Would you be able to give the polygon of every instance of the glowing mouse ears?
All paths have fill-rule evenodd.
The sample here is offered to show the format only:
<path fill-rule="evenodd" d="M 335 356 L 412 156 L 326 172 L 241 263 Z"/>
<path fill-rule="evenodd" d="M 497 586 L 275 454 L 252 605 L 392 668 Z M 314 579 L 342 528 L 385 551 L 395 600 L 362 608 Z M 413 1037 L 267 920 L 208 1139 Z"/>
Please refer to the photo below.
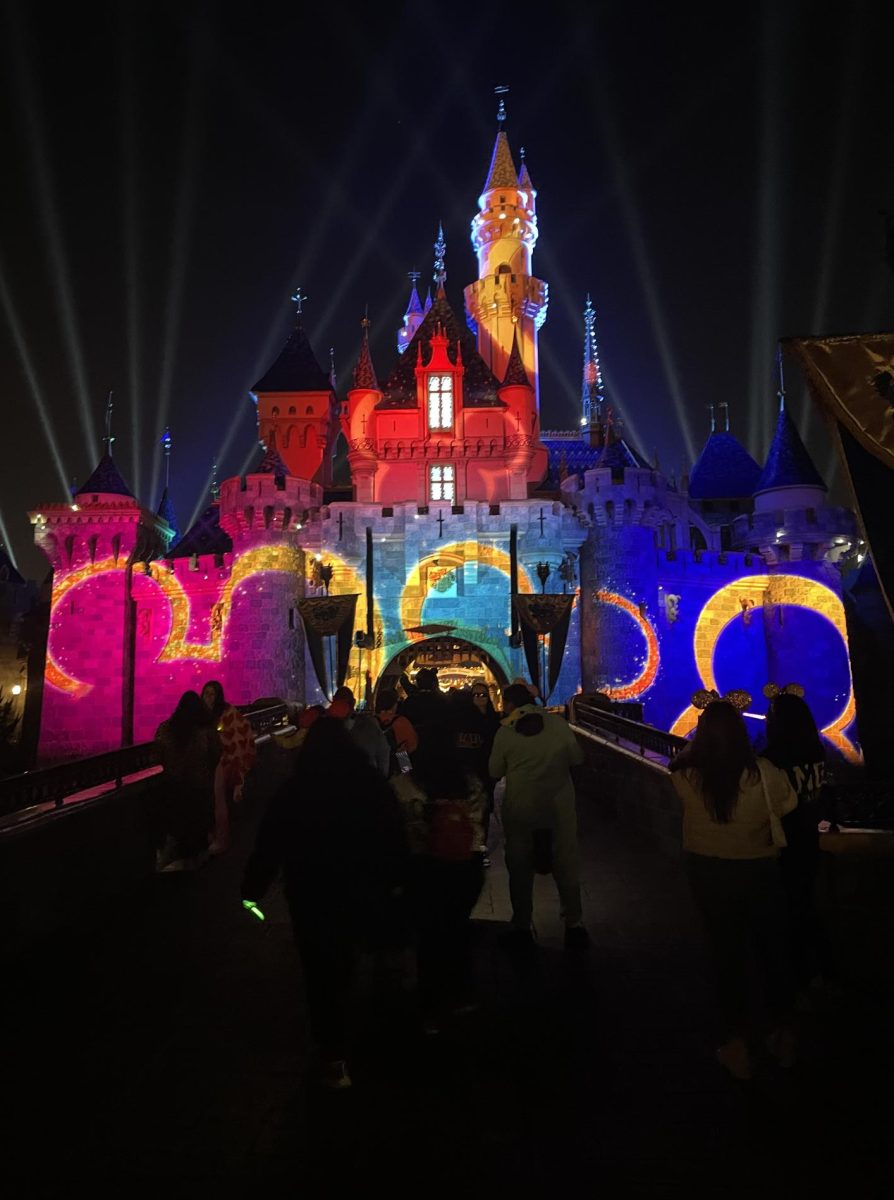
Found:
<path fill-rule="evenodd" d="M 782 687 L 772 683 L 767 683 L 762 690 L 765 697 L 771 700 L 777 696 L 785 694 L 789 695 L 793 695 L 803 698 L 805 694 L 805 690 L 802 685 L 795 683 L 791 683 L 787 684 Z"/>
<path fill-rule="evenodd" d="M 722 696 L 714 689 L 709 690 L 699 689 L 693 694 L 691 702 L 694 707 L 701 710 L 705 709 L 709 704 L 721 700 L 734 706 L 737 710 L 742 711 L 752 703 L 752 696 L 744 690 L 733 690 Z"/>

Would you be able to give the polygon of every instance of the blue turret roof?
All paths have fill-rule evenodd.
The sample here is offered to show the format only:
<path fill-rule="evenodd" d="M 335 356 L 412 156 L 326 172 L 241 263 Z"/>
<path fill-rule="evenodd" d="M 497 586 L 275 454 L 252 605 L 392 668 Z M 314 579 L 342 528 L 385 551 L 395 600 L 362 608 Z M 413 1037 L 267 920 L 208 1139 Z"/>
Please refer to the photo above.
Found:
<path fill-rule="evenodd" d="M 754 489 L 755 493 L 783 487 L 798 486 L 817 487 L 827 491 L 826 486 L 808 453 L 787 408 L 783 406 L 780 412 L 775 434 L 762 472 Z"/>
<path fill-rule="evenodd" d="M 258 383 L 250 389 L 254 393 L 321 391 L 329 391 L 331 386 L 329 377 L 319 365 L 299 318 L 278 358 Z"/>
<path fill-rule="evenodd" d="M 601 450 L 595 464 L 599 468 L 642 468 L 649 469 L 650 465 L 643 457 L 622 438 L 612 438 Z"/>
<path fill-rule="evenodd" d="M 696 499 L 735 499 L 753 496 L 761 473 L 761 468 L 734 436 L 725 431 L 711 433 L 689 476 L 689 496 Z"/>
<path fill-rule="evenodd" d="M 133 494 L 123 479 L 110 454 L 105 453 L 102 457 L 86 483 L 78 487 L 76 495 L 82 495 L 90 493 L 113 494 L 134 498 Z"/>
<path fill-rule="evenodd" d="M 423 306 L 420 299 L 416 283 L 412 283 L 410 296 L 405 315 L 409 316 L 413 314 L 423 314 Z"/>
<path fill-rule="evenodd" d="M 573 438 L 554 438 L 544 435 L 541 440 L 548 453 L 549 462 L 546 486 L 556 488 L 565 475 L 579 475 L 596 467 L 651 469 L 649 463 L 623 439 L 615 438 L 607 447 L 602 440 L 594 446 L 589 440 Z"/>
<path fill-rule="evenodd" d="M 223 554 L 232 550 L 232 540 L 219 525 L 219 504 L 213 503 L 207 508 L 190 528 L 168 553 L 168 558 L 180 558 L 206 554 Z"/>
<path fill-rule="evenodd" d="M 156 515 L 166 522 L 172 531 L 174 540 L 179 537 L 179 530 L 174 506 L 166 486 L 163 492 L 157 511 Z"/>

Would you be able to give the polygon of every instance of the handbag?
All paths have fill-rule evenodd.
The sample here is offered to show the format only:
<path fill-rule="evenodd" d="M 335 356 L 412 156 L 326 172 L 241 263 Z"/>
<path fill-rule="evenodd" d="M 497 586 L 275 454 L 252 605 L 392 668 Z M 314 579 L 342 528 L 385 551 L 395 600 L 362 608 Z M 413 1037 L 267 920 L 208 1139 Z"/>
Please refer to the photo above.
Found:
<path fill-rule="evenodd" d="M 778 848 L 784 848 L 788 845 L 783 826 L 782 821 L 771 805 L 767 783 L 761 760 L 757 758 L 757 766 L 760 777 L 761 785 L 769 816 L 771 835 L 773 845 Z"/>

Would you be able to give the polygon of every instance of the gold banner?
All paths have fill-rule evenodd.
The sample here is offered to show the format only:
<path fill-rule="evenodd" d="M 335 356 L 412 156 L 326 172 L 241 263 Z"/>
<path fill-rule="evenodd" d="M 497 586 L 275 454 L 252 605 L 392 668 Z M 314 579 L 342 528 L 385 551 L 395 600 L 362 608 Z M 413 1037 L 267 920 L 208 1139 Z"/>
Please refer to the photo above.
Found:
<path fill-rule="evenodd" d="M 830 337 L 784 339 L 782 344 L 803 368 L 814 397 L 824 412 L 843 424 L 866 450 L 890 467 L 894 467 L 894 332 Z"/>

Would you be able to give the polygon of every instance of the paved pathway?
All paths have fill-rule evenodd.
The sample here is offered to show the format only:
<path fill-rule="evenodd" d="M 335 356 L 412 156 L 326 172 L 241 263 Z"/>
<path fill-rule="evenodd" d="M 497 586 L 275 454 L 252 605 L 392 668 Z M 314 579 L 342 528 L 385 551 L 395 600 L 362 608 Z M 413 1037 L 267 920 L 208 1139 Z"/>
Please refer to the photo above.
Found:
<path fill-rule="evenodd" d="M 301 1006 L 301 981 L 281 897 L 271 897 L 263 927 L 242 912 L 237 887 L 255 821 L 247 817 L 237 827 L 237 847 L 195 877 L 168 875 L 51 948 L 52 953 L 20 963 L 3 983 L 1 1174 L 17 1183 L 6 1195 L 67 1195 L 71 1182 L 123 1182 L 125 1196 L 149 1179 L 168 1192 L 197 1181 L 218 1187 L 256 1184 L 313 1196 L 352 1192 L 427 1195 L 459 1188 L 472 1196 L 501 1186 L 524 1196 L 566 1188 L 586 1196 L 819 1196 L 837 1184 L 847 1197 L 883 1197 L 891 1163 L 885 1145 L 892 1064 L 885 997 L 853 995 L 836 1014 L 804 1018 L 805 1060 L 787 1077 L 769 1074 L 746 1090 L 731 1084 L 713 1064 L 709 991 L 697 925 L 678 866 L 645 843 L 584 809 L 586 914 L 595 946 L 583 957 L 564 954 L 552 881 L 538 880 L 539 950 L 523 967 L 498 950 L 494 935 L 508 914 L 505 874 L 497 855 L 476 913 L 476 957 L 487 1003 L 434 1040 L 421 1037 L 407 994 L 360 1007 L 352 1092 L 323 1096 L 313 1086 Z"/>

